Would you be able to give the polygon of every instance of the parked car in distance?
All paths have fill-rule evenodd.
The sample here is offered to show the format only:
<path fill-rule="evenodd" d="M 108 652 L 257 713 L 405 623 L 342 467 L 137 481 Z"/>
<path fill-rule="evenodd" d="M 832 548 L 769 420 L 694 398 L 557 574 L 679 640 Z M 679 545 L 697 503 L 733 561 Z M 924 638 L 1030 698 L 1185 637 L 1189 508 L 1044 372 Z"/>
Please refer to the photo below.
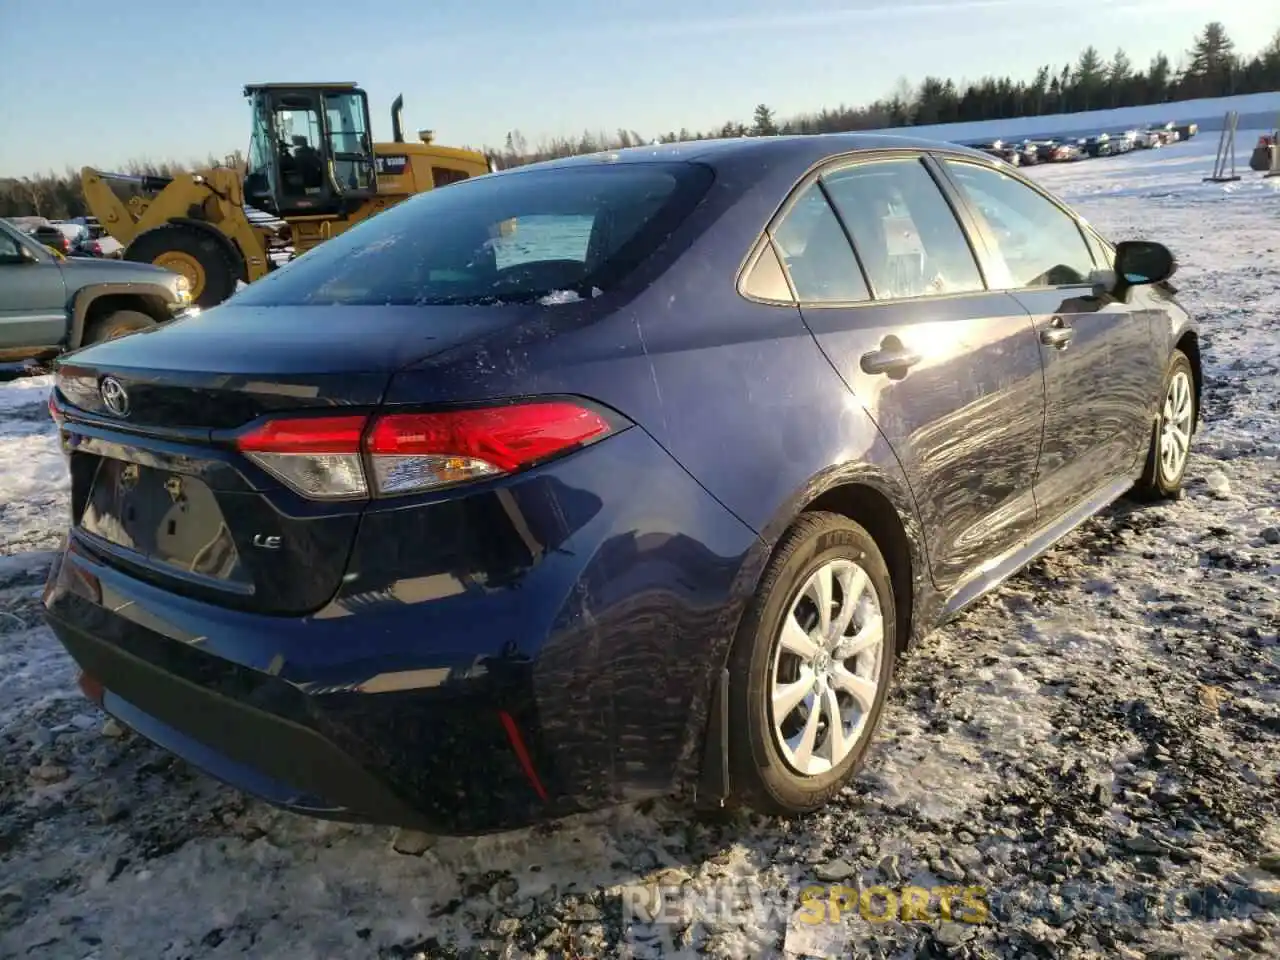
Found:
<path fill-rule="evenodd" d="M 1109 243 L 1055 196 L 984 153 L 901 136 L 845 135 L 737 139 L 631 149 L 510 169 L 414 197 L 343 233 L 200 316 L 85 349 L 57 363 L 50 408 L 70 462 L 70 531 L 43 594 L 47 620 L 82 670 L 81 688 L 126 725 L 212 774 L 283 807 L 310 814 L 470 835 L 668 793 L 790 816 L 820 807 L 851 780 L 878 726 L 898 655 L 1120 496 L 1177 496 L 1198 411 L 1201 378 L 1197 327 L 1172 297 L 1173 255 L 1157 241 Z"/>
<path fill-rule="evenodd" d="M 73 238 L 56 223 L 36 226 L 30 234 L 37 241 L 64 256 L 70 256 L 73 251 Z"/>
<path fill-rule="evenodd" d="M 976 141 L 964 145 L 1001 160 L 1013 166 L 1021 166 L 1023 159 L 1023 152 L 1021 147 L 1013 141 L 998 140 Z"/>
<path fill-rule="evenodd" d="M 1112 155 L 1123 154 L 1130 152 L 1135 148 L 1136 136 L 1131 137 L 1129 131 L 1123 131 L 1116 134 L 1110 135 L 1109 143 L 1110 145 L 1110 151 Z"/>
<path fill-rule="evenodd" d="M 6 222 L 0 222 L 0 361 L 47 359 L 69 350 L 163 323 L 190 305 L 189 284 L 176 273 L 145 264 L 56 257 L 36 237 L 27 235 Z"/>
<path fill-rule="evenodd" d="M 118 241 L 104 233 L 96 238 L 88 233 L 78 239 L 73 248 L 72 256 L 80 256 L 100 258 L 121 259 L 123 255 L 123 245 Z"/>
<path fill-rule="evenodd" d="M 1057 163 L 1078 161 L 1086 156 L 1079 142 L 1063 141 L 1053 143 L 1049 150 L 1049 161 Z"/>
<path fill-rule="evenodd" d="M 1106 133 L 1102 133 L 1086 138 L 1082 142 L 1083 151 L 1089 158 L 1097 158 L 1111 155 L 1112 151 L 1111 137 Z"/>

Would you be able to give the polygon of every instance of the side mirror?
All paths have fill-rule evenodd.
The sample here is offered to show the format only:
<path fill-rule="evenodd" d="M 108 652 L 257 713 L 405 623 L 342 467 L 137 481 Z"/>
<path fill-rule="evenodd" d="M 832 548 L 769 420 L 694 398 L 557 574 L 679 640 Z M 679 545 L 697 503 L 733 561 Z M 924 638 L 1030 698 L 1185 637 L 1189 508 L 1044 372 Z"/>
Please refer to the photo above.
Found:
<path fill-rule="evenodd" d="M 1160 282 L 1172 276 L 1176 269 L 1176 263 L 1170 250 L 1162 244 L 1152 241 L 1123 241 L 1116 246 L 1114 268 L 1119 280 L 1129 286 L 1147 285 Z"/>
<path fill-rule="evenodd" d="M 1176 269 L 1176 262 L 1170 250 L 1162 244 L 1152 241 L 1123 241 L 1116 245 L 1113 269 L 1109 271 L 1094 271 L 1095 295 L 1107 294 L 1123 302 L 1128 302 L 1128 292 L 1132 287 L 1159 283 L 1171 277 Z"/>

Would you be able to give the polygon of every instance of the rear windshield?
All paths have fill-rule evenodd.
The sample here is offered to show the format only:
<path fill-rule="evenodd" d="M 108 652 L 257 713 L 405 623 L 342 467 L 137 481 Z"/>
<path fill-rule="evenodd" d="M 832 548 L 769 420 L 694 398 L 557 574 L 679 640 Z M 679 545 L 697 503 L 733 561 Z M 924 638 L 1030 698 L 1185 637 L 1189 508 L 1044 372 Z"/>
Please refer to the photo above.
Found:
<path fill-rule="evenodd" d="M 524 171 L 477 178 L 420 194 L 329 240 L 236 295 L 235 302 L 247 305 L 448 305 L 585 299 L 611 287 L 652 252 L 701 199 L 713 178 L 709 168 L 689 163 L 620 163 Z"/>

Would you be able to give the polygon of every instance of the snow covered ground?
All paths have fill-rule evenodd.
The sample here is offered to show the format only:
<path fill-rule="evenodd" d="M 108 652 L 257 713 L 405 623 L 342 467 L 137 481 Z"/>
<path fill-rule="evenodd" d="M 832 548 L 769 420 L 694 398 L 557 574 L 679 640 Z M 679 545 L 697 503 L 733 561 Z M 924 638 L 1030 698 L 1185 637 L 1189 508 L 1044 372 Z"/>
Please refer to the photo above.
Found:
<path fill-rule="evenodd" d="M 0 957 L 163 958 L 565 957 L 1212 957 L 1277 953 L 1280 933 L 1280 178 L 1205 185 L 1217 138 L 1205 137 L 1172 149 L 1028 171 L 1074 202 L 1110 237 L 1159 237 L 1179 254 L 1182 302 L 1204 319 L 1208 391 L 1185 500 L 1168 505 L 1112 508 L 928 642 L 902 665 L 881 738 L 862 776 L 828 811 L 794 822 L 695 822 L 670 805 L 615 810 L 542 829 L 477 840 L 440 840 L 418 856 L 393 852 L 391 831 L 327 824 L 278 812 L 211 781 L 109 722 L 76 693 L 72 666 L 40 621 L 38 595 L 66 513 L 66 482 L 44 406 L 46 378 L 0 385 Z M 939 895 L 926 892 L 929 920 L 875 922 L 921 895 L 905 888 L 978 887 L 948 900 L 952 919 L 942 919 Z M 799 901 L 807 886 L 842 884 L 838 922 L 812 923 L 819 911 Z M 1240 133 L 1243 157 L 1257 135 Z"/>

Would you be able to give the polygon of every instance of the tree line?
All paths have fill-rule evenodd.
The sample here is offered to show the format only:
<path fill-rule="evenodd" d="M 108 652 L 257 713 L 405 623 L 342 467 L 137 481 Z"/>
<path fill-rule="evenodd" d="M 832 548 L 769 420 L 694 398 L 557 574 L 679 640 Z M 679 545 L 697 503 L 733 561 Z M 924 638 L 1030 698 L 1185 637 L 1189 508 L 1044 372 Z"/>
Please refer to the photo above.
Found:
<path fill-rule="evenodd" d="M 612 133 L 586 131 L 578 138 L 554 138 L 531 144 L 518 129 L 508 133 L 502 146 L 484 148 L 505 168 L 554 158 L 651 143 L 756 135 L 832 133 L 930 124 L 1019 118 L 1280 90 L 1280 29 L 1263 49 L 1251 55 L 1240 55 L 1221 21 L 1209 22 L 1194 38 L 1191 48 L 1175 63 L 1163 52 L 1153 57 L 1145 69 L 1137 68 L 1122 48 L 1108 58 L 1092 45 L 1084 49 L 1073 63 L 1058 67 L 1042 65 L 1030 80 L 990 76 L 968 83 L 928 76 L 914 86 L 903 78 L 889 95 L 864 106 L 838 106 L 780 119 L 766 103 L 757 106 L 749 124 L 735 119 L 707 131 L 675 130 L 648 137 L 624 127 Z M 0 180 L 0 216 L 33 215 L 64 219 L 86 214 L 77 170 Z M 169 175 L 178 170 L 200 168 L 201 164 L 137 161 L 127 164 L 124 173 Z M 222 161 L 211 158 L 203 167 Z"/>

